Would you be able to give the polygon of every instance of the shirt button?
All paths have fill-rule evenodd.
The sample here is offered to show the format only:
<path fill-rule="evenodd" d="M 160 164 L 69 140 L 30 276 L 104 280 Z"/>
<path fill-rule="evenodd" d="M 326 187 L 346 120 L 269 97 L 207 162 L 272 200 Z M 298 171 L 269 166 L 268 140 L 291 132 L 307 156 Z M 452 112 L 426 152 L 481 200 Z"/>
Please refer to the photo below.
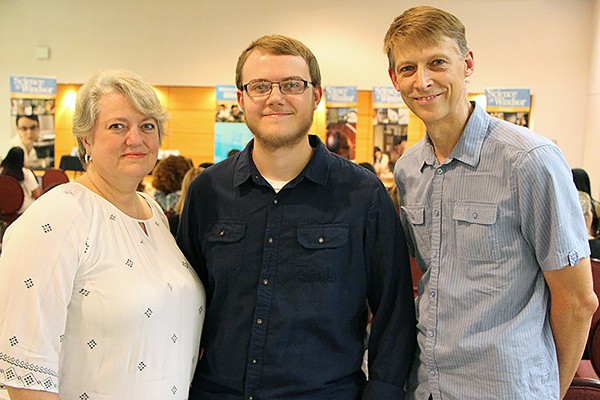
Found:
<path fill-rule="evenodd" d="M 428 332 L 427 330 L 427 336 L 430 337 L 430 338 L 435 336 L 435 334 L 433 330 L 429 330 Z"/>
<path fill-rule="evenodd" d="M 429 373 L 430 376 L 436 376 L 436 374 L 437 374 L 435 370 L 430 370 Z"/>
<path fill-rule="evenodd" d="M 270 282 L 269 279 L 263 279 L 262 284 L 263 282 L 264 287 L 265 286 L 269 285 Z"/>
<path fill-rule="evenodd" d="M 473 219 L 477 219 L 478 218 L 478 214 L 477 212 L 473 212 L 472 215 Z"/>
<path fill-rule="evenodd" d="M 262 325 L 264 321 L 263 320 L 262 318 L 258 318 L 256 321 L 256 322 L 258 325 Z"/>
<path fill-rule="evenodd" d="M 433 251 L 432 254 L 432 258 L 437 258 L 438 253 L 436 252 L 438 251 Z"/>
<path fill-rule="evenodd" d="M 273 204 L 277 205 L 278 203 L 278 199 L 274 199 L 273 202 Z"/>
<path fill-rule="evenodd" d="M 223 237 L 225 235 L 225 231 L 220 231 L 219 234 L 220 237 Z"/>
<path fill-rule="evenodd" d="M 254 365 L 256 365 L 258 362 L 258 360 L 256 359 L 252 359 L 251 363 Z"/>
<path fill-rule="evenodd" d="M 435 209 L 437 210 L 434 210 L 434 214 L 436 217 L 439 216 L 440 213 L 439 210 Z"/>
<path fill-rule="evenodd" d="M 435 290 L 431 290 L 430 292 L 430 296 L 431 298 L 435 298 L 436 296 L 436 292 Z"/>
<path fill-rule="evenodd" d="M 269 244 L 273 244 L 274 240 L 272 237 L 269 237 L 267 240 Z"/>
<path fill-rule="evenodd" d="M 444 174 L 442 173 L 444 172 L 442 168 L 438 168 L 436 172 L 437 172 L 438 175 Z"/>
<path fill-rule="evenodd" d="M 254 397 L 253 396 L 249 396 L 248 400 L 254 400 Z"/>
<path fill-rule="evenodd" d="M 318 240 L 318 241 L 320 244 L 324 243 L 324 238 L 323 237 L 319 237 Z"/>

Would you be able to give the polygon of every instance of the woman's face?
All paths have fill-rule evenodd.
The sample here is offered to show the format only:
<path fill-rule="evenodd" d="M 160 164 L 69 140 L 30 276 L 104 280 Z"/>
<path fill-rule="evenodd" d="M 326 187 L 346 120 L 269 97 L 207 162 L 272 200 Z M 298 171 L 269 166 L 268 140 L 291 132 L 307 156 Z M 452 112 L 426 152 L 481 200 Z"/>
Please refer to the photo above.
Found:
<path fill-rule="evenodd" d="M 154 118 L 145 115 L 134 109 L 126 97 L 119 93 L 110 93 L 102 96 L 99 103 L 99 113 L 93 133 L 91 143 L 83 141 L 88 154 L 92 157 L 91 168 L 90 172 L 100 174 L 105 181 L 114 183 L 118 180 L 130 179 L 137 184 L 154 168 L 157 158 L 159 146 L 159 139 L 157 123 Z"/>

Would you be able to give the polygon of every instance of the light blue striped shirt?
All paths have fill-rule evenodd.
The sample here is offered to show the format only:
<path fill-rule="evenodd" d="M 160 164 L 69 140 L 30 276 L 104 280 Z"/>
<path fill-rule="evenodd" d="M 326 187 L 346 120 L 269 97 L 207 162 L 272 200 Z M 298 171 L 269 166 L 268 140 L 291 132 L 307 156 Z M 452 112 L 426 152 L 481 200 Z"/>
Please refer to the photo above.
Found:
<path fill-rule="evenodd" d="M 430 392 L 435 400 L 537 399 L 550 400 L 559 399 L 559 380 L 555 346 L 549 322 L 549 292 L 542 272 L 577 264 L 579 259 L 589 255 L 586 229 L 569 167 L 556 144 L 526 129 L 491 117 L 477 105 L 450 157 L 440 164 L 427 137 L 409 149 L 394 168 L 402 205 L 401 216 L 411 250 L 425 274 L 419 284 L 417 304 L 419 349 L 409 383 L 410 398 L 428 399 Z"/>

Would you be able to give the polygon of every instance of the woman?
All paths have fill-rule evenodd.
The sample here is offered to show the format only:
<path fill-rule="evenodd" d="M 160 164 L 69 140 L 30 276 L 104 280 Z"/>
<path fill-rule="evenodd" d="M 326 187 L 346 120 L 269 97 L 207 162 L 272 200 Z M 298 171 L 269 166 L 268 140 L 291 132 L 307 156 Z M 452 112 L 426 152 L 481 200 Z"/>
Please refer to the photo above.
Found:
<path fill-rule="evenodd" d="M 154 198 L 162 208 L 164 212 L 170 215 L 173 211 L 174 206 L 180 198 L 180 192 L 183 178 L 186 173 L 193 165 L 191 161 L 182 156 L 171 155 L 159 161 L 154 169 L 152 185 L 156 191 L 154 193 Z"/>
<path fill-rule="evenodd" d="M 592 207 L 592 231 L 594 237 L 600 237 L 600 203 L 593 198 L 591 194 L 591 188 L 590 179 L 588 173 L 583 169 L 578 168 L 574 168 L 572 171 L 574 182 L 577 190 L 586 193 L 590 196 Z"/>
<path fill-rule="evenodd" d="M 205 168 L 201 166 L 197 168 L 192 168 L 187 171 L 183 178 L 181 185 L 181 190 L 179 199 L 173 208 L 173 212 L 169 215 L 168 220 L 171 232 L 175 238 L 176 236 L 178 227 L 185 200 L 189 186 L 193 179 L 202 172 Z"/>
<path fill-rule="evenodd" d="M 8 152 L 5 159 L 0 164 L 0 175 L 4 175 L 13 177 L 18 181 L 23 190 L 24 196 L 23 204 L 17 213 L 21 214 L 42 194 L 37 179 L 32 171 L 24 167 L 24 152 L 22 148 L 18 147 L 13 147 Z"/>
<path fill-rule="evenodd" d="M 3 306 L 0 318 L 0 383 L 7 386 L 12 400 L 27 399 L 186 399 L 190 382 L 198 356 L 199 341 L 204 315 L 204 288 L 176 245 L 159 205 L 147 195 L 136 192 L 137 185 L 154 167 L 167 116 L 151 86 L 127 71 L 109 71 L 96 75 L 80 89 L 74 115 L 73 130 L 86 171 L 80 178 L 45 194 L 7 230 L 0 265 L 0 302 Z"/>

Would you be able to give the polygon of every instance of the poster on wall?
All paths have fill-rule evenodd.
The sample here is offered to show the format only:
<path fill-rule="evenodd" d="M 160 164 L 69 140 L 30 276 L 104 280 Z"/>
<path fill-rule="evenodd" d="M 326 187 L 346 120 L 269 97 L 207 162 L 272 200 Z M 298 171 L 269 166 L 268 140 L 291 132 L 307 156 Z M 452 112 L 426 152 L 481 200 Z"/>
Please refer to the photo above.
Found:
<path fill-rule="evenodd" d="M 25 166 L 34 169 L 46 169 L 54 166 L 54 152 L 55 136 L 54 119 L 57 83 L 56 78 L 50 77 L 11 75 L 10 80 L 11 124 L 13 131 L 10 141 L 11 148 L 17 146 L 23 148 L 25 155 Z"/>
<path fill-rule="evenodd" d="M 403 152 L 407 138 L 409 112 L 400 94 L 392 87 L 382 86 L 372 88 L 373 99 L 374 117 L 373 121 L 374 125 L 374 156 L 373 165 L 378 175 L 382 177 L 391 177 L 393 174 L 393 167 Z"/>
<path fill-rule="evenodd" d="M 521 126 L 530 127 L 531 99 L 530 89 L 485 89 L 486 101 L 486 110 L 491 116 L 496 117 Z"/>
<path fill-rule="evenodd" d="M 357 88 L 348 86 L 328 86 L 324 88 L 326 103 L 326 146 L 332 152 L 350 160 L 355 160 L 356 136 L 357 110 Z"/>
<path fill-rule="evenodd" d="M 234 152 L 241 151 L 252 138 L 252 134 L 246 125 L 243 114 L 237 102 L 237 89 L 235 85 L 216 85 L 216 101 L 214 147 L 214 162 L 216 163 L 225 159 Z"/>

